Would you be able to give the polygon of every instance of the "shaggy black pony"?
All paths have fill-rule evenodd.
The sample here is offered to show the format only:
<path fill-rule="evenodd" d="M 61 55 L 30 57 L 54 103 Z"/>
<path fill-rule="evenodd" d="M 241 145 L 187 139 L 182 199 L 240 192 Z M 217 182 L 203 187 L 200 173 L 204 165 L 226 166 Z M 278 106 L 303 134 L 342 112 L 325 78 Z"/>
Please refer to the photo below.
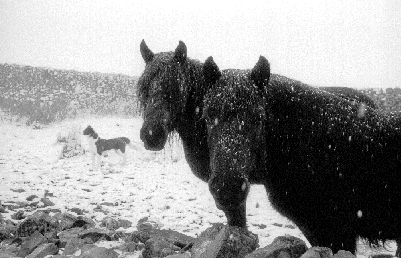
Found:
<path fill-rule="evenodd" d="M 140 50 L 146 65 L 145 69 L 138 81 L 137 88 L 137 92 L 143 112 L 144 122 L 140 131 L 140 137 L 143 142 L 146 149 L 155 151 L 163 149 L 167 140 L 168 135 L 174 131 L 178 132 L 182 141 L 186 159 L 191 169 L 196 176 L 205 181 L 208 181 L 210 174 L 209 155 L 207 143 L 207 133 L 205 121 L 201 119 L 203 107 L 203 100 L 207 89 L 203 74 L 203 64 L 196 60 L 187 58 L 187 49 L 185 44 L 181 40 L 174 52 L 164 52 L 155 54 L 149 49 L 143 40 L 140 45 Z"/>
<path fill-rule="evenodd" d="M 215 73 L 212 69 L 208 75 L 206 82 L 203 71 L 203 63 L 187 57 L 187 50 L 185 44 L 180 41 L 175 51 L 154 54 L 147 46 L 143 40 L 139 48 L 146 65 L 145 70 L 139 79 L 137 87 L 139 99 L 143 112 L 144 122 L 140 132 L 140 136 L 147 150 L 159 150 L 163 149 L 169 135 L 174 131 L 178 132 L 182 140 L 186 159 L 193 173 L 202 180 L 208 182 L 211 175 L 211 158 L 208 143 L 208 128 L 204 118 L 202 120 L 204 100 L 207 91 L 210 86 L 210 81 L 219 79 L 213 77 Z M 245 206 L 241 212 L 226 212 L 229 224 L 238 224 L 245 225 Z M 271 82 L 280 83 L 283 77 L 273 75 L 270 79 Z M 244 189 L 243 194 L 248 191 L 249 185 L 241 183 L 240 187 Z M 335 98 L 333 94 L 327 93 L 325 94 Z M 336 93 L 335 89 L 330 92 Z"/>
<path fill-rule="evenodd" d="M 207 131 L 205 121 L 201 118 L 203 110 L 203 101 L 207 88 L 207 84 L 204 79 L 203 70 L 203 63 L 187 57 L 187 48 L 184 42 L 180 41 L 174 52 L 164 52 L 155 54 L 151 51 L 143 40 L 140 45 L 140 52 L 146 64 L 145 69 L 138 81 L 137 88 L 137 92 L 143 112 L 144 122 L 139 135 L 144 143 L 146 149 L 155 151 L 163 149 L 167 140 L 168 135 L 175 130 L 180 136 L 183 142 L 186 159 L 195 175 L 205 181 L 209 181 L 210 171 L 209 153 L 207 145 Z M 372 101 L 365 95 L 362 96 L 355 90 L 348 88 L 349 92 L 341 91 L 341 96 L 358 101 L 367 102 Z M 323 89 L 336 94 L 340 93 L 336 87 Z"/>
<path fill-rule="evenodd" d="M 342 249 L 354 252 L 356 248 L 356 238 L 360 236 L 376 246 L 387 240 L 398 240 L 401 235 L 401 207 L 399 203 L 401 196 L 401 115 L 394 113 L 384 113 L 369 107 L 361 109 L 361 105 L 330 93 L 278 75 L 270 75 L 270 65 L 263 56 L 252 70 L 225 70 L 221 73 L 211 57 L 204 64 L 205 80 L 210 83 L 209 89 L 204 102 L 204 116 L 207 122 L 211 172 L 209 183 L 210 189 L 219 207 L 224 210 L 231 224 L 245 227 L 245 202 L 249 183 L 263 183 L 269 195 L 269 199 L 275 209 L 295 223 L 301 230 L 312 246 L 328 246 L 335 252 Z"/>

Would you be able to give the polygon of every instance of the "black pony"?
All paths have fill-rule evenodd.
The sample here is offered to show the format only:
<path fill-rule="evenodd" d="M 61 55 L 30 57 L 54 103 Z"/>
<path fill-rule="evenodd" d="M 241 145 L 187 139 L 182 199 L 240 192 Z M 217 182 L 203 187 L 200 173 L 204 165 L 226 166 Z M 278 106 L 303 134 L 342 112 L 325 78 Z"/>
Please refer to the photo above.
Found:
<path fill-rule="evenodd" d="M 208 140 L 208 128 L 202 116 L 205 96 L 207 91 L 210 87 L 210 81 L 218 79 L 215 70 L 211 69 L 206 75 L 206 82 L 203 70 L 203 64 L 187 57 L 187 50 L 185 44 L 180 41 L 175 51 L 154 54 L 147 46 L 143 40 L 139 48 L 146 65 L 144 72 L 138 82 L 138 94 L 143 112 L 144 123 L 141 129 L 140 136 L 147 150 L 159 150 L 163 149 L 169 135 L 174 131 L 178 132 L 182 140 L 186 159 L 195 175 L 208 183 L 211 175 L 211 167 L 214 163 L 209 162 L 216 157 L 210 155 Z M 241 212 L 226 212 L 229 225 L 237 225 L 240 220 L 241 227 L 245 225 L 245 206 Z M 273 75 L 270 80 L 278 84 L 282 77 Z M 243 193 L 247 192 L 249 186 L 240 182 L 240 187 L 244 189 Z M 335 88 L 330 91 L 336 93 Z M 215 201 L 221 209 L 219 202 Z M 261 73 L 264 69 L 259 69 Z"/>
<path fill-rule="evenodd" d="M 138 81 L 137 87 L 139 100 L 143 110 L 144 123 L 140 131 L 140 137 L 143 142 L 146 149 L 155 151 L 163 149 L 167 140 L 169 134 L 174 131 L 178 132 L 182 141 L 186 159 L 191 169 L 196 176 L 204 181 L 208 181 L 210 175 L 209 154 L 207 143 L 207 133 L 205 121 L 201 119 L 203 107 L 203 99 L 206 93 L 206 84 L 203 74 L 203 64 L 196 60 L 187 58 L 187 49 L 185 44 L 181 41 L 174 52 L 164 52 L 155 54 L 149 49 L 143 40 L 140 45 L 140 50 L 146 65 L 145 69 Z"/>
<path fill-rule="evenodd" d="M 382 244 L 387 240 L 398 240 L 401 235 L 401 207 L 399 203 L 401 196 L 401 115 L 394 113 L 384 113 L 338 96 L 279 75 L 270 75 L 270 66 L 266 59 L 261 57 L 253 70 L 223 70 L 221 73 L 211 57 L 204 64 L 205 80 L 210 83 L 204 103 L 204 116 L 207 122 L 211 174 L 209 182 L 210 189 L 219 207 L 224 210 L 233 225 L 244 226 L 246 222 L 245 213 L 245 201 L 249 183 L 263 183 L 269 195 L 269 199 L 275 209 L 295 223 L 301 230 L 312 246 L 328 246 L 335 252 L 342 249 L 354 252 L 356 248 L 356 239 L 359 235 L 374 245 Z"/>
<path fill-rule="evenodd" d="M 208 84 L 205 82 L 203 72 L 203 63 L 187 57 L 187 47 L 181 40 L 174 52 L 164 52 L 155 54 L 151 51 L 143 40 L 140 45 L 141 54 L 146 64 L 145 69 L 138 81 L 137 88 L 137 92 L 143 112 L 144 123 L 141 129 L 140 136 L 144 144 L 146 149 L 155 151 L 163 149 L 169 134 L 174 131 L 177 131 L 181 138 L 183 143 L 186 159 L 195 175 L 204 181 L 208 181 L 210 175 L 209 154 L 207 143 L 207 132 L 205 121 L 201 118 L 203 110 L 203 102 L 206 92 Z M 349 91 L 340 90 L 336 87 L 328 87 L 323 89 L 348 99 L 353 99 L 359 102 L 365 102 L 369 107 L 373 101 L 363 94 L 353 89 L 345 88 Z"/>

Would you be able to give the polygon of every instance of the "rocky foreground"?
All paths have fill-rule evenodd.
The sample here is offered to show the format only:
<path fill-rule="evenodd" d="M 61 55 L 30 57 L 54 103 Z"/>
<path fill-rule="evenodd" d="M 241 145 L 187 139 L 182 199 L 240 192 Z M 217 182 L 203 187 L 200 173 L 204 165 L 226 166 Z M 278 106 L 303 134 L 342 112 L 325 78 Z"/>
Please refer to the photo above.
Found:
<path fill-rule="evenodd" d="M 186 258 L 192 257 L 201 258 L 234 257 L 263 258 L 267 257 L 296 258 L 323 257 L 327 258 L 354 257 L 350 252 L 341 251 L 333 256 L 331 249 L 318 247 L 308 249 L 304 241 L 298 238 L 290 236 L 277 237 L 270 245 L 259 248 L 257 235 L 241 228 L 227 226 L 221 223 L 217 223 L 205 230 L 196 238 L 183 234 L 173 230 L 159 229 L 159 225 L 146 217 L 138 221 L 136 228 L 132 233 L 126 233 L 122 229 L 133 227 L 132 223 L 127 220 L 117 220 L 106 216 L 99 224 L 85 216 L 83 211 L 78 208 L 63 212 L 56 208 L 52 208 L 52 202 L 46 197 L 52 194 L 48 193 L 40 201 L 45 205 L 40 208 L 36 208 L 38 196 L 27 197 L 27 202 L 9 202 L 0 206 L 0 258 L 25 257 L 31 258 L 58 257 L 102 258 L 135 257 L 151 258 L 155 257 Z M 16 223 L 9 219 L 4 218 L 1 213 L 11 213 L 11 217 Z M 25 216 L 23 209 L 29 210 L 36 209 L 31 215 Z M 102 204 L 97 208 L 102 211 Z"/>

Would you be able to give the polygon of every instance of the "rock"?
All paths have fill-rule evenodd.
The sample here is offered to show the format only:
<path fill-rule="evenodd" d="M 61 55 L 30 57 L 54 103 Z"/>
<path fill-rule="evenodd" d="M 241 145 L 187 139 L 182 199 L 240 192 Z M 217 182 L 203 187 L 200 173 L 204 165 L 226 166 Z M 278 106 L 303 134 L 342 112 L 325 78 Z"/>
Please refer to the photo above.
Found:
<path fill-rule="evenodd" d="M 17 230 L 16 228 L 17 236 L 21 237 L 25 237 L 29 236 L 36 231 L 38 231 L 43 234 L 46 232 L 54 230 L 57 228 L 57 223 L 46 213 L 42 211 L 38 211 L 33 214 L 17 225 Z"/>
<path fill-rule="evenodd" d="M 109 211 L 105 209 L 102 208 L 102 206 L 101 206 L 94 208 L 93 211 L 103 213 L 104 215 L 108 215 Z"/>
<path fill-rule="evenodd" d="M 145 218 L 139 220 L 137 227 L 140 231 L 134 231 L 131 236 L 127 238 L 127 241 L 141 242 L 144 243 L 149 239 L 155 237 L 162 238 L 171 243 L 181 248 L 186 246 L 195 242 L 195 238 L 186 235 L 176 231 L 172 230 L 162 230 L 158 229 L 158 224 L 154 222 L 149 220 L 146 216 Z"/>
<path fill-rule="evenodd" d="M 139 242 L 144 243 L 151 237 L 149 233 L 148 232 L 138 231 L 133 231 L 130 236 L 127 237 L 126 242 L 130 242 L 131 241 L 137 243 Z"/>
<path fill-rule="evenodd" d="M 102 202 L 104 203 L 100 203 L 100 205 L 107 206 L 118 206 L 116 204 L 109 202 Z"/>
<path fill-rule="evenodd" d="M 96 247 L 98 247 L 94 244 L 84 244 L 81 248 L 81 254 L 86 252 Z"/>
<path fill-rule="evenodd" d="M 77 208 L 72 208 L 68 210 L 75 213 L 78 215 L 83 215 L 84 213 L 85 212 L 81 209 Z"/>
<path fill-rule="evenodd" d="M 138 251 L 143 250 L 145 249 L 145 244 L 143 243 L 138 243 L 137 246 L 137 250 L 140 250 Z"/>
<path fill-rule="evenodd" d="M 6 239 L 12 238 L 13 236 L 14 231 L 16 230 L 16 226 L 15 226 L 11 224 L 1 224 L 0 227 L 0 241 L 2 241 Z"/>
<path fill-rule="evenodd" d="M 23 189 L 10 189 L 11 191 L 19 193 L 25 192 L 25 190 Z"/>
<path fill-rule="evenodd" d="M 0 258 L 5 257 L 3 258 L 13 257 L 17 257 L 18 255 L 19 247 L 18 249 L 17 244 L 13 244 L 7 245 L 9 244 L 5 245 L 2 241 L 2 243 L 0 247 Z"/>
<path fill-rule="evenodd" d="M 18 208 L 25 208 L 30 206 L 31 205 L 27 202 L 23 201 L 17 201 L 13 202 L 15 201 L 9 201 L 11 202 L 18 206 Z"/>
<path fill-rule="evenodd" d="M 53 216 L 53 218 L 57 220 L 59 225 L 59 230 L 61 231 L 72 228 L 72 227 L 77 219 L 76 216 L 66 212 L 62 213 L 58 213 Z"/>
<path fill-rule="evenodd" d="M 90 225 L 90 227 L 94 227 L 96 225 L 95 221 L 87 217 L 83 216 L 79 216 L 78 215 L 77 220 L 82 220 L 86 222 L 86 223 Z"/>
<path fill-rule="evenodd" d="M 341 251 L 339 251 L 335 254 L 334 254 L 333 258 L 356 258 L 356 256 L 349 251 L 339 250 Z M 389 255 L 392 257 L 393 257 L 393 255 Z"/>
<path fill-rule="evenodd" d="M 80 257 L 83 258 L 118 258 L 119 254 L 113 250 L 102 247 L 95 247 L 83 253 Z"/>
<path fill-rule="evenodd" d="M 143 252 L 142 253 L 143 258 L 163 257 L 162 254 L 163 250 L 167 249 L 171 249 L 173 244 L 167 241 L 163 238 L 154 236 L 156 237 L 149 238 L 145 243 L 145 248 Z"/>
<path fill-rule="evenodd" d="M 241 258 L 255 250 L 258 246 L 258 236 L 242 228 L 226 226 L 221 223 L 217 223 L 203 232 L 201 234 L 196 240 L 191 250 L 192 257 L 197 258 L 203 257 L 214 258 L 236 257 Z"/>
<path fill-rule="evenodd" d="M 132 226 L 132 222 L 128 220 L 123 219 L 119 219 L 118 222 L 119 226 L 124 228 L 125 229 L 126 229 Z"/>
<path fill-rule="evenodd" d="M 124 252 L 133 252 L 137 250 L 139 250 L 138 247 L 139 244 L 134 242 L 127 242 L 129 243 L 124 243 L 119 247 L 119 251 L 120 250 Z"/>
<path fill-rule="evenodd" d="M 12 215 L 11 216 L 12 219 L 17 220 L 21 220 L 25 219 L 24 211 L 20 210 L 21 211 L 18 211 Z"/>
<path fill-rule="evenodd" d="M 110 236 L 113 242 L 114 241 L 121 241 L 119 240 L 126 242 L 131 242 L 126 240 L 130 239 L 129 238 L 130 234 L 128 233 L 127 233 L 120 231 L 113 231 L 115 232 L 111 235 Z"/>
<path fill-rule="evenodd" d="M 195 240 L 194 238 L 172 230 L 161 230 L 157 228 L 158 224 L 152 222 L 147 220 L 147 218 L 139 220 L 137 227 L 141 231 L 134 231 L 131 235 L 126 238 L 125 242 L 132 242 L 137 243 L 142 246 L 138 249 L 139 251 L 143 247 L 141 243 L 145 243 L 144 250 L 142 254 L 143 258 L 150 257 L 163 257 L 170 254 L 174 254 L 175 252 L 180 250 L 185 247 L 191 246 Z"/>
<path fill-rule="evenodd" d="M 275 238 L 271 244 L 263 248 L 260 248 L 250 254 L 249 254 L 244 257 L 249 258 L 274 258 L 278 257 L 283 258 L 298 258 L 302 255 L 307 251 L 307 247 L 304 241 L 298 238 L 291 236 L 280 236 Z"/>
<path fill-rule="evenodd" d="M 3 205 L 0 204 L 0 213 L 8 213 Z"/>
<path fill-rule="evenodd" d="M 16 256 L 12 254 L 10 254 L 3 252 L 0 250 L 0 258 L 16 258 Z"/>
<path fill-rule="evenodd" d="M 61 243 L 61 247 L 65 246 L 71 239 L 78 238 L 79 234 L 86 230 L 82 229 L 84 228 L 70 228 L 72 229 L 65 230 L 59 233 L 58 237 L 59 237 Z"/>
<path fill-rule="evenodd" d="M 171 255 L 166 256 L 165 258 L 191 258 L 191 254 L 188 252 L 184 253 L 182 253 Z"/>
<path fill-rule="evenodd" d="M 19 208 L 18 206 L 13 204 L 8 204 L 10 205 L 3 205 L 11 211 L 13 211 Z M 5 213 L 8 213 L 6 210 Z"/>
<path fill-rule="evenodd" d="M 57 254 L 59 249 L 58 248 L 55 244 L 51 243 L 46 243 L 48 244 L 43 244 L 36 248 L 32 253 L 25 257 L 28 258 L 43 258 L 48 255 L 53 255 Z"/>
<path fill-rule="evenodd" d="M 300 257 L 303 258 L 332 258 L 333 256 L 332 250 L 330 248 L 324 247 L 311 247 Z"/>
<path fill-rule="evenodd" d="M 44 237 L 46 238 L 48 243 L 55 243 L 55 244 L 59 242 L 58 236 L 57 235 L 57 231 L 53 230 L 55 231 L 51 231 L 44 233 Z"/>
<path fill-rule="evenodd" d="M 19 252 L 18 250 L 18 255 L 24 257 L 31 253 L 40 245 L 44 243 L 45 243 L 46 239 L 42 234 L 37 231 L 35 231 L 35 232 L 25 239 L 22 243 Z"/>
<path fill-rule="evenodd" d="M 103 219 L 100 225 L 101 227 L 105 227 L 109 230 L 115 230 L 119 228 L 120 227 L 118 221 L 112 218 L 108 217 L 107 217 Z"/>
<path fill-rule="evenodd" d="M 30 203 L 30 206 L 34 208 L 36 208 L 38 206 L 39 202 L 40 201 L 37 201 Z"/>
<path fill-rule="evenodd" d="M 79 227 L 86 229 L 90 228 L 95 226 L 96 224 L 93 220 L 83 216 L 78 216 L 74 223 L 70 226 L 72 227 L 70 228 Z"/>
<path fill-rule="evenodd" d="M 31 195 L 25 199 L 28 201 L 34 201 L 32 200 L 39 197 L 36 195 Z"/>
<path fill-rule="evenodd" d="M 85 240 L 78 238 L 73 238 L 69 241 L 68 241 L 66 245 L 64 250 L 63 255 L 72 255 L 79 250 L 80 250 L 83 245 L 86 244 Z"/>
<path fill-rule="evenodd" d="M 48 221 L 52 220 L 51 219 L 51 216 L 49 214 L 46 210 L 38 210 L 36 211 L 32 214 L 29 216 L 27 217 L 30 218 L 38 220 L 41 219 Z"/>
<path fill-rule="evenodd" d="M 52 197 L 55 195 L 47 190 L 45 190 L 44 198 L 45 197 Z"/>
<path fill-rule="evenodd" d="M 79 219 L 77 219 L 71 226 L 71 228 L 75 228 L 77 227 L 86 229 L 87 228 L 93 227 L 95 225 L 90 225 L 87 221 Z"/>
<path fill-rule="evenodd" d="M 170 255 L 176 254 L 174 250 L 171 248 L 163 248 L 161 251 L 161 257 L 164 257 Z"/>
<path fill-rule="evenodd" d="M 84 230 L 83 231 L 79 233 L 78 237 L 82 239 L 88 239 L 87 242 L 88 243 L 94 243 L 98 241 L 103 239 L 109 241 L 111 241 L 111 236 L 113 232 L 108 231 L 97 228 L 92 228 Z"/>
<path fill-rule="evenodd" d="M 144 217 L 139 220 L 137 224 L 137 229 L 140 231 L 144 231 L 152 229 L 160 229 L 161 222 L 153 220 L 148 218 L 149 217 Z"/>
<path fill-rule="evenodd" d="M 62 211 L 58 208 L 47 208 L 45 211 L 48 213 L 52 212 L 55 213 L 61 213 Z"/>

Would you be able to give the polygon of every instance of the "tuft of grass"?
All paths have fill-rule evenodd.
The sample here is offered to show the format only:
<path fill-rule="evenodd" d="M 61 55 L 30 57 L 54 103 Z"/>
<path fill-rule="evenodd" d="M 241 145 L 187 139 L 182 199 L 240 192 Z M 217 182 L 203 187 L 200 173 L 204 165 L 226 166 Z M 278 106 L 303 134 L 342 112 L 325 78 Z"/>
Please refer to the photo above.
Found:
<path fill-rule="evenodd" d="M 57 133 L 57 143 L 59 143 L 63 144 L 60 154 L 59 159 L 68 158 L 85 154 L 85 151 L 81 143 L 81 129 L 80 127 L 76 125 L 72 125 L 67 131 L 61 131 Z"/>

